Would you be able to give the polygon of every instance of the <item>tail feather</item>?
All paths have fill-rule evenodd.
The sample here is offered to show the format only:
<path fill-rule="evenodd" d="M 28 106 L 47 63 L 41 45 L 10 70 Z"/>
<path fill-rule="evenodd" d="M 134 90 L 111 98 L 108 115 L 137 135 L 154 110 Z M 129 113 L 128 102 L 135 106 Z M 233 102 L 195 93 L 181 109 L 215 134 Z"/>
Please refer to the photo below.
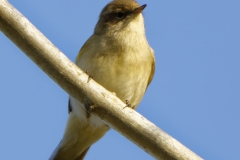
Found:
<path fill-rule="evenodd" d="M 71 152 L 64 151 L 64 150 L 59 148 L 59 146 L 61 142 L 60 142 L 56 149 L 54 151 L 49 159 L 50 160 L 83 160 L 87 153 L 90 147 L 89 147 L 86 149 L 76 158 L 75 158 L 72 156 L 76 154 L 74 154 L 70 151 Z"/>
<path fill-rule="evenodd" d="M 83 160 L 88 151 L 90 147 L 89 147 L 75 160 Z"/>
<path fill-rule="evenodd" d="M 53 152 L 49 159 L 50 160 L 83 160 L 84 157 L 92 144 L 99 140 L 104 134 L 108 131 L 109 127 L 105 125 L 100 127 L 92 126 L 90 122 L 84 123 L 85 122 L 80 122 L 78 118 L 74 113 L 75 112 L 70 112 L 69 115 L 67 124 L 65 132 L 63 138 L 60 142 L 56 149 Z M 89 117 L 93 119 L 93 116 Z"/>
<path fill-rule="evenodd" d="M 86 140 L 88 140 L 87 136 L 89 136 L 89 134 L 87 132 L 86 127 L 83 127 L 76 117 L 72 111 L 69 115 L 67 124 L 64 135 L 62 139 L 56 148 L 51 155 L 49 160 L 77 160 L 80 158 L 82 158 L 83 159 L 87 152 L 91 144 Z"/>

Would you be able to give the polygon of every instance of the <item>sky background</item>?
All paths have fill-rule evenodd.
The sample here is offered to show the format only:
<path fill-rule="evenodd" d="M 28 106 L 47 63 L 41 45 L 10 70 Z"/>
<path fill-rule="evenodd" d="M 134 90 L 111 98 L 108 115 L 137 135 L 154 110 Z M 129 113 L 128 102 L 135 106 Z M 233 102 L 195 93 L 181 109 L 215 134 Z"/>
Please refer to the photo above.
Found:
<path fill-rule="evenodd" d="M 240 159 L 239 151 L 240 145 L 240 35 L 240 0 L 234 0 L 189 0 L 181 1 L 171 0 L 165 1 L 139 0 L 139 4 L 148 4 L 144 12 L 147 39 L 155 52 L 156 62 L 156 69 L 155 76 L 142 101 L 137 111 L 159 127 L 203 158 L 209 160 L 235 160 Z M 67 110 L 68 94 L 57 85 L 4 35 L 0 32 L 0 71 L 1 75 L 0 82 L 0 159 L 9 160 L 19 159 L 30 160 L 44 160 L 48 158 L 61 139 L 65 126 L 68 114 Z M 101 9 L 110 1 L 104 0 L 71 1 L 47 0 L 9 0 L 9 2 L 25 16 L 70 59 L 74 61 L 79 49 L 92 33 Z M 112 159 L 117 160 L 128 159 L 149 160 L 153 158 L 117 132 L 111 129 L 102 139 L 92 146 L 86 157 L 86 160 L 101 159 Z"/>

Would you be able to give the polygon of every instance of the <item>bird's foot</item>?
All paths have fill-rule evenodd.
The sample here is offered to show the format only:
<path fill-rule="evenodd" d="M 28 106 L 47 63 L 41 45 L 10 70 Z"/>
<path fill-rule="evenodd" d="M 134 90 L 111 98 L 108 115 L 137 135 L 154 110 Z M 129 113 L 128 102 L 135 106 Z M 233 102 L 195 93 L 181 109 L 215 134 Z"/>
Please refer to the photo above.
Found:
<path fill-rule="evenodd" d="M 95 105 L 85 105 L 86 113 L 86 117 L 89 118 L 91 114 L 93 109 L 94 109 Z"/>
<path fill-rule="evenodd" d="M 122 109 L 126 109 L 124 108 L 128 107 L 132 109 L 134 108 L 134 105 L 131 105 L 129 101 L 130 100 L 125 100 L 125 102 L 126 106 Z"/>
<path fill-rule="evenodd" d="M 92 78 L 93 80 L 93 76 L 88 74 L 88 71 L 86 69 L 85 73 L 89 76 L 87 82 L 88 84 Z"/>

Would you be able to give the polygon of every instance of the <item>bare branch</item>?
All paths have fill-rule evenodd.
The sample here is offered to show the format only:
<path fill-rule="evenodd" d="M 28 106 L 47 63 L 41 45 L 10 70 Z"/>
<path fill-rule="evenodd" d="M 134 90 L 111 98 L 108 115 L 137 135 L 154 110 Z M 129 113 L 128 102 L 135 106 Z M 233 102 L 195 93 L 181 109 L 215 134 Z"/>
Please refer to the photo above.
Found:
<path fill-rule="evenodd" d="M 22 15 L 12 6 L 5 0 L 0 0 L 0 30 L 10 39 L 30 58 L 47 74 L 61 87 L 72 96 L 85 104 L 94 105 L 92 114 L 99 116 L 105 123 L 119 132 L 157 159 L 162 159 L 166 160 L 170 159 L 193 160 L 200 160 L 201 158 L 153 124 L 135 111 L 127 107 L 125 109 L 125 104 L 114 95 L 99 85 L 94 80 L 88 81 L 88 76 L 73 63 L 41 33 Z"/>

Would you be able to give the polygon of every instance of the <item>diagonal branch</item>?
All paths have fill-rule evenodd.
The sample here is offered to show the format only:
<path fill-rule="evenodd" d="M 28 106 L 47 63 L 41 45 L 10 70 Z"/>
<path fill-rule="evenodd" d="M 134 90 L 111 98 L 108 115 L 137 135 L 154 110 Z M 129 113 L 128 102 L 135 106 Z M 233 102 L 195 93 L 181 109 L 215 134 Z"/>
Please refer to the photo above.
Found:
<path fill-rule="evenodd" d="M 201 158 L 163 131 L 135 111 L 127 107 L 125 109 L 125 104 L 114 95 L 99 85 L 93 80 L 88 81 L 88 76 L 73 63 L 58 49 L 39 31 L 22 15 L 12 6 L 5 0 L 0 0 L 0 30 L 10 39 L 30 58 L 50 77 L 69 94 L 85 104 L 95 104 L 92 109 L 92 113 L 100 117 L 105 123 L 119 132 L 157 159 L 162 159 L 166 160 L 170 159 L 193 160 L 200 160 Z"/>

